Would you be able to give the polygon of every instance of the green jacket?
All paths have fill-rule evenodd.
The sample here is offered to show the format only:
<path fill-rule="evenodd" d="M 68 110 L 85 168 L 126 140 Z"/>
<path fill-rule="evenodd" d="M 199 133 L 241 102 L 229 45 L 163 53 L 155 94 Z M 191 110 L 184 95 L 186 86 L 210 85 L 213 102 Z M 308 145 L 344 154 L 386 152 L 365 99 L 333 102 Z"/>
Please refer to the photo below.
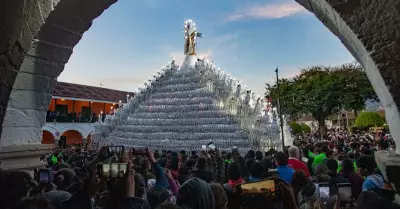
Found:
<path fill-rule="evenodd" d="M 325 158 L 326 160 L 327 158 L 325 153 L 322 153 L 314 157 L 313 165 L 313 169 L 315 169 L 316 166 L 324 162 Z"/>

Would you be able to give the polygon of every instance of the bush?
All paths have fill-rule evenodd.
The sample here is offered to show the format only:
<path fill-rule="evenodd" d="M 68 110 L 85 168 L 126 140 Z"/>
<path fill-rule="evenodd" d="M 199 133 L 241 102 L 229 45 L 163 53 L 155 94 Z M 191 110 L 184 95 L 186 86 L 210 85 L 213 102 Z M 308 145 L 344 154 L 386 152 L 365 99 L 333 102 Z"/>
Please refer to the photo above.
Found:
<path fill-rule="evenodd" d="M 302 132 L 302 126 L 299 124 L 295 122 L 291 122 L 290 124 L 289 122 L 289 127 L 290 127 L 293 134 L 298 134 Z"/>
<path fill-rule="evenodd" d="M 310 126 L 306 125 L 308 124 L 302 123 L 301 126 L 302 131 L 305 133 L 311 133 L 311 129 Z"/>
<path fill-rule="evenodd" d="M 376 127 L 380 127 L 384 125 L 385 124 L 385 120 L 382 116 L 375 112 L 361 112 L 355 121 L 355 126 L 358 128 L 365 128 Z"/>
<path fill-rule="evenodd" d="M 383 127 L 385 131 L 389 132 L 389 125 L 388 124 L 384 124 Z"/>

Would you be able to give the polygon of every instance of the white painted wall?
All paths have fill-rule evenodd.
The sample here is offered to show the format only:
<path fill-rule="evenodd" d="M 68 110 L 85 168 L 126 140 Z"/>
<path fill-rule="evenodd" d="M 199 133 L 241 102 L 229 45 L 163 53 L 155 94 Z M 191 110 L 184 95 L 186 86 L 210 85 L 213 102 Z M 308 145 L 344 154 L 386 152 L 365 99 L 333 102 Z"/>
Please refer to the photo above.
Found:
<path fill-rule="evenodd" d="M 94 129 L 95 123 L 61 123 L 47 122 L 42 128 L 42 130 L 44 130 L 48 131 L 54 135 L 56 141 L 57 140 L 58 140 L 63 133 L 67 131 L 72 130 L 78 131 L 82 135 L 83 139 L 87 139 L 90 133 L 94 131 Z"/>

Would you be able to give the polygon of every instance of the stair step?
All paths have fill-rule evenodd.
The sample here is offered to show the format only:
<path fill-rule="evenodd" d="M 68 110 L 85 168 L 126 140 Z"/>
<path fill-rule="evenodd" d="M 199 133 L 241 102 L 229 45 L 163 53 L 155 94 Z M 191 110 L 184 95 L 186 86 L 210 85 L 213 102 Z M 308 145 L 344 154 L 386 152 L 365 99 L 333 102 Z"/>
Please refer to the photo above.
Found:
<path fill-rule="evenodd" d="M 159 112 L 153 113 L 155 112 L 149 112 L 135 113 L 130 116 L 132 118 L 159 118 L 163 119 L 167 118 L 171 119 L 178 118 L 192 118 L 190 119 L 197 118 L 214 118 L 227 117 L 227 116 L 224 112 L 217 110 L 208 110 L 210 111 L 205 111 L 197 112 L 199 111 L 176 113 L 171 113 Z"/>
<path fill-rule="evenodd" d="M 200 71 L 178 71 L 171 76 L 173 78 L 177 78 L 192 77 L 200 77 L 201 75 Z"/>
<path fill-rule="evenodd" d="M 201 104 L 199 103 L 206 104 L 212 104 L 216 101 L 215 100 L 214 98 L 206 97 L 195 97 L 197 98 L 178 99 L 149 99 L 145 104 L 150 106 L 163 105 L 173 105 L 177 106 L 184 105 Z"/>
<path fill-rule="evenodd" d="M 200 82 L 201 78 L 201 76 L 195 76 L 193 77 L 185 77 L 175 78 L 171 78 L 166 81 L 163 82 L 164 85 L 168 85 L 185 84 L 189 84 L 187 83 L 195 84 Z"/>
<path fill-rule="evenodd" d="M 201 89 L 205 87 L 206 86 L 199 83 L 195 84 L 191 83 L 186 83 L 188 84 L 178 84 L 168 85 L 161 87 L 157 89 L 157 93 L 168 92 L 186 91 L 190 91 L 198 89 Z"/>
<path fill-rule="evenodd" d="M 181 132 L 182 133 L 174 132 L 168 132 L 146 133 L 124 132 L 116 130 L 111 134 L 111 136 L 129 139 L 135 138 L 140 139 L 154 140 L 155 139 L 159 140 L 162 139 L 189 140 L 187 139 L 198 140 L 216 140 L 221 138 L 228 139 L 245 139 L 247 138 L 246 134 L 242 132 L 236 133 L 211 133 Z"/>
<path fill-rule="evenodd" d="M 227 118 L 200 118 L 195 120 L 191 119 L 157 119 L 159 118 L 153 119 L 136 119 L 138 118 L 129 119 L 128 121 L 124 122 L 124 125 L 156 125 L 160 126 L 167 125 L 174 125 L 178 126 L 183 125 L 195 125 L 216 124 L 235 124 L 235 121 L 230 118 L 226 117 Z"/>
<path fill-rule="evenodd" d="M 166 132 L 179 132 L 177 133 L 186 132 L 194 132 L 192 133 L 198 132 L 202 133 L 217 132 L 223 133 L 226 132 L 230 132 L 234 133 L 236 132 L 240 132 L 240 128 L 238 125 L 234 124 L 224 124 L 212 125 L 208 124 L 206 125 L 199 125 L 187 126 L 189 125 L 180 126 L 168 125 L 170 126 L 142 125 L 127 125 L 119 126 L 115 129 L 125 132 L 147 133 Z"/>
<path fill-rule="evenodd" d="M 200 91 L 190 91 L 174 92 L 170 93 L 165 92 L 155 93 L 155 94 L 151 96 L 151 99 L 157 99 L 176 98 L 188 98 L 207 97 L 211 97 L 215 98 L 215 93 L 208 91 L 202 90 Z"/>
<path fill-rule="evenodd" d="M 212 104 L 196 104 L 194 105 L 182 105 L 178 106 L 170 105 L 147 106 L 143 106 L 138 108 L 138 112 L 142 112 L 161 113 L 178 113 L 187 112 L 202 111 L 215 110 L 219 110 L 218 107 Z"/>

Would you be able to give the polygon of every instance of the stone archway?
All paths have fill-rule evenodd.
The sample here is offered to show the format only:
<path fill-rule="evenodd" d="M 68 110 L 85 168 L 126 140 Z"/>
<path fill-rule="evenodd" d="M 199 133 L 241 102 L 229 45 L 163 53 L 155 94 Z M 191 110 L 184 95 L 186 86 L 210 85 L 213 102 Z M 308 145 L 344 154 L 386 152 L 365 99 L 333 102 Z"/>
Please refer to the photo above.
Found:
<path fill-rule="evenodd" d="M 89 29 L 94 19 L 117 0 L 16 0 L 12 1 L 1 1 L 0 6 L 0 25 L 2 33 L 0 35 L 0 133 L 0 152 L 10 146 L 15 145 L 21 146 L 40 142 L 41 127 L 44 123 L 45 114 L 56 79 L 62 71 L 72 52 L 73 48 L 79 41 L 85 31 Z M 386 116 L 391 127 L 399 127 L 400 119 L 398 110 L 400 103 L 400 94 L 398 90 L 400 86 L 400 36 L 400 3 L 396 0 L 380 1 L 376 0 L 295 0 L 300 4 L 315 14 L 318 19 L 338 37 L 353 55 L 363 66 L 385 108 Z M 392 129 L 393 137 L 400 140 L 400 129 Z M 400 154 L 400 145 L 396 153 Z"/>

